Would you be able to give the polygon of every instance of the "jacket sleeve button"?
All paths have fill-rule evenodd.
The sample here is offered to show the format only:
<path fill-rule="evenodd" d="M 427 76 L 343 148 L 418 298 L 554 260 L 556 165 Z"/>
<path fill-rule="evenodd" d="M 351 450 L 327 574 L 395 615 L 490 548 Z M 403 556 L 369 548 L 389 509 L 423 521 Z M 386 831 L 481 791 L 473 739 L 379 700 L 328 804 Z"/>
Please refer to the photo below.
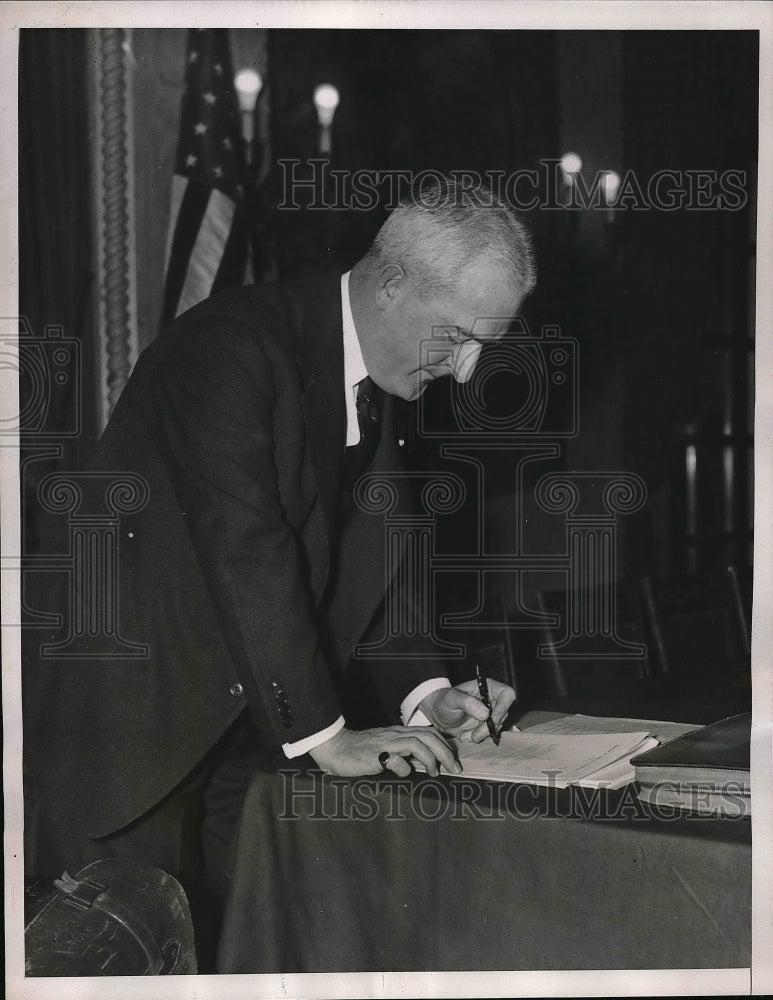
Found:
<path fill-rule="evenodd" d="M 236 682 L 230 686 L 230 694 L 235 697 L 240 697 L 244 692 L 243 686 L 240 682 Z"/>

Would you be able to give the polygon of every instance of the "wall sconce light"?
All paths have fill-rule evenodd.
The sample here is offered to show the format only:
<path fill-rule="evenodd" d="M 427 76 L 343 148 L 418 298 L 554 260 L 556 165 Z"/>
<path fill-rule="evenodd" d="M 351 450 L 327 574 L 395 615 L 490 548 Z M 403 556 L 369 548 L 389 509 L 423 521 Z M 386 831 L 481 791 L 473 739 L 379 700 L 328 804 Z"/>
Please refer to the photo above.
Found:
<path fill-rule="evenodd" d="M 620 175 L 615 171 L 607 171 L 603 174 L 602 181 L 602 185 L 605 203 L 610 208 L 614 205 L 621 182 Z"/>
<path fill-rule="evenodd" d="M 258 97 L 263 87 L 263 82 L 259 73 L 251 68 L 244 68 L 237 73 L 234 79 L 234 84 L 237 94 L 241 113 L 242 135 L 245 143 L 247 162 L 250 163 L 254 136 L 254 113 Z"/>
<path fill-rule="evenodd" d="M 330 84 L 321 84 L 315 88 L 313 98 L 320 127 L 319 138 L 319 153 L 324 156 L 330 156 L 332 151 L 332 143 L 331 130 L 334 116 L 340 100 L 339 90 Z"/>
<path fill-rule="evenodd" d="M 570 187 L 575 183 L 576 174 L 579 174 L 582 168 L 582 159 L 577 153 L 571 152 L 567 152 L 562 157 L 560 163 L 564 184 Z"/>
<path fill-rule="evenodd" d="M 620 175 L 615 171 L 605 171 L 601 179 L 601 185 L 605 204 L 607 208 L 606 213 L 606 221 L 611 226 L 615 221 L 614 206 L 621 183 Z"/>

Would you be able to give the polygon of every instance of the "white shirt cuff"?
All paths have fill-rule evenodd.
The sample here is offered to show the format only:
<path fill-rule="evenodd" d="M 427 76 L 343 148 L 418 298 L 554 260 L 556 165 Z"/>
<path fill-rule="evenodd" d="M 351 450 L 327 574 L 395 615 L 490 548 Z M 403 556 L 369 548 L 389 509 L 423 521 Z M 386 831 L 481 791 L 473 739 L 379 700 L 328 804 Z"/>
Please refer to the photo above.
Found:
<path fill-rule="evenodd" d="M 306 754 L 331 738 L 343 728 L 345 724 L 343 716 L 339 716 L 339 718 L 331 725 L 322 730 L 303 739 L 295 742 L 282 744 L 282 749 L 287 758 L 291 759 Z"/>
<path fill-rule="evenodd" d="M 448 677 L 437 677 L 426 681 L 414 688 L 401 704 L 400 709 L 403 725 L 417 725 L 426 726 L 431 725 L 430 720 L 417 708 L 422 700 L 433 691 L 451 687 Z"/>

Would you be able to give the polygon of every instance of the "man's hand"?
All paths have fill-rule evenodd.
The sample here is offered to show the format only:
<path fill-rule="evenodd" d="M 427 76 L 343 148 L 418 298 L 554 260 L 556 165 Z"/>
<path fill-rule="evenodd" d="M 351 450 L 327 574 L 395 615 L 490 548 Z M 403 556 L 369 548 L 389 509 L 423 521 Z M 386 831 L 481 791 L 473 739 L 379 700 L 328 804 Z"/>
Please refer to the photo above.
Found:
<path fill-rule="evenodd" d="M 452 688 L 441 688 L 430 693 L 420 703 L 419 707 L 440 732 L 479 743 L 489 736 L 487 725 L 488 710 L 477 696 L 478 690 L 477 682 L 473 679 Z M 515 700 L 515 691 L 510 687 L 492 679 L 487 679 L 492 708 L 492 720 L 497 730 L 501 728 L 508 711 Z"/>
<path fill-rule="evenodd" d="M 390 754 L 386 768 L 401 777 L 407 777 L 412 771 L 408 758 L 413 757 L 422 763 L 429 774 L 435 776 L 439 773 L 438 764 L 442 764 L 446 773 L 459 773 L 461 769 L 448 742 L 436 731 L 428 727 L 415 727 L 394 726 L 360 731 L 342 729 L 331 738 L 311 751 L 311 755 L 320 768 L 329 773 L 351 777 L 379 773 L 382 769 L 378 756 L 385 751 Z"/>

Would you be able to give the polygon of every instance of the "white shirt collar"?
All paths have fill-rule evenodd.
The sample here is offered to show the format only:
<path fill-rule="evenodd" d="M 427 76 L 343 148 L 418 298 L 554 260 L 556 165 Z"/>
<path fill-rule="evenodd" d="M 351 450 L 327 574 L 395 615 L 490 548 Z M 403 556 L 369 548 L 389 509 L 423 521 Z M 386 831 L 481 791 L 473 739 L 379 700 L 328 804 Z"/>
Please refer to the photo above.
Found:
<path fill-rule="evenodd" d="M 349 279 L 351 271 L 341 276 L 341 292 L 343 331 L 344 375 L 346 413 L 346 445 L 350 446 L 359 444 L 360 434 L 356 408 L 356 386 L 368 375 L 363 358 L 351 309 L 349 293 Z"/>

